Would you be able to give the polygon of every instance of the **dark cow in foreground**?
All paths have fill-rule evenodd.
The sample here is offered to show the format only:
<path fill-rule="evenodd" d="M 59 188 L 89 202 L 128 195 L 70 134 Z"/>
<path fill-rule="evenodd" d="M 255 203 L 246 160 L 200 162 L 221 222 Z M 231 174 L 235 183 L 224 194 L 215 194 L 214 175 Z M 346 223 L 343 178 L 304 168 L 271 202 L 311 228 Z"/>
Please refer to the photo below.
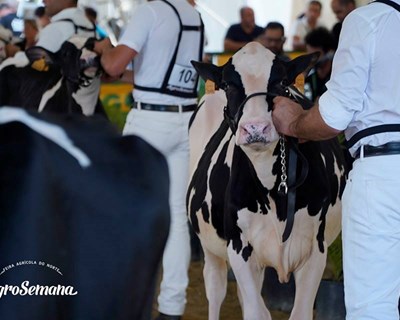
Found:
<path fill-rule="evenodd" d="M 150 320 L 157 271 L 168 234 L 169 224 L 169 180 L 166 160 L 160 153 L 143 140 L 135 136 L 121 136 L 109 122 L 101 117 L 84 117 L 80 115 L 57 115 L 29 113 L 21 108 L 0 107 L 0 319 L 49 319 L 53 320 L 74 319 L 118 320 L 135 319 Z"/>
<path fill-rule="evenodd" d="M 273 96 L 289 94 L 299 101 L 303 101 L 303 96 L 291 86 L 297 75 L 306 70 L 316 59 L 316 55 L 302 56 L 290 62 L 283 62 L 258 43 L 253 42 L 242 48 L 222 67 L 201 63 L 192 62 L 202 77 L 213 81 L 217 87 L 224 89 L 206 95 L 201 102 L 190 128 L 191 160 L 191 179 L 188 190 L 187 199 L 189 216 L 192 226 L 199 236 L 205 254 L 204 276 L 207 296 L 209 303 L 209 320 L 219 319 L 219 310 L 226 293 L 227 279 L 227 260 L 233 269 L 238 285 L 238 294 L 242 306 L 244 320 L 272 319 L 265 305 L 261 293 L 265 266 L 275 267 L 281 282 L 286 282 L 293 271 L 297 290 L 290 320 L 311 320 L 313 315 L 313 304 L 326 262 L 327 248 L 340 233 L 341 206 L 340 199 L 345 183 L 345 166 L 341 150 L 336 140 L 303 143 L 298 145 L 300 160 L 303 154 L 310 169 L 304 181 L 296 190 L 297 194 L 294 210 L 294 222 L 287 239 L 283 236 L 288 222 L 286 207 L 286 197 L 280 195 L 280 185 L 283 181 L 282 160 L 288 161 L 289 146 L 282 140 L 281 144 L 271 118 Z M 302 173 L 299 159 L 298 179 Z"/>
<path fill-rule="evenodd" d="M 0 66 L 0 105 L 17 106 L 30 110 L 47 111 L 57 113 L 80 113 L 88 116 L 97 113 L 104 113 L 99 98 L 101 68 L 99 58 L 93 50 L 94 38 L 86 38 L 75 36 L 63 44 L 58 52 L 52 53 L 40 47 L 33 47 L 24 52 L 19 52 L 15 57 L 5 60 Z"/>

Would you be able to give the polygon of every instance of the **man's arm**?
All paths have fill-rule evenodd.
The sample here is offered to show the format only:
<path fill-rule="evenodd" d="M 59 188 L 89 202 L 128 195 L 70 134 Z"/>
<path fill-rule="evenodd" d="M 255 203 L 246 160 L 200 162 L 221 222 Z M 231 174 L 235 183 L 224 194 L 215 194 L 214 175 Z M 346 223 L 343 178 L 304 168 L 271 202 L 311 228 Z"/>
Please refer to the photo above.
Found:
<path fill-rule="evenodd" d="M 311 109 L 305 110 L 298 104 L 287 98 L 283 97 L 276 97 L 274 100 L 274 108 L 272 114 L 272 118 L 275 126 L 278 132 L 288 136 L 292 136 L 300 139 L 309 140 L 324 140 L 332 138 L 338 135 L 341 131 L 328 126 L 324 121 L 319 111 L 318 105 L 314 105 Z"/>
<path fill-rule="evenodd" d="M 100 55 L 101 55 L 101 64 L 106 73 L 112 77 L 117 77 L 121 75 L 125 72 L 127 66 L 134 58 L 137 54 L 137 52 L 125 45 L 120 45 L 113 47 L 108 37 L 104 40 L 96 42 L 95 45 L 94 51 Z"/>
<path fill-rule="evenodd" d="M 224 51 L 230 51 L 235 52 L 240 49 L 248 43 L 246 42 L 242 42 L 236 41 L 226 38 L 224 41 Z"/>
<path fill-rule="evenodd" d="M 304 42 L 303 41 L 300 36 L 294 34 L 292 42 L 293 50 L 298 51 L 306 51 L 306 46 Z"/>

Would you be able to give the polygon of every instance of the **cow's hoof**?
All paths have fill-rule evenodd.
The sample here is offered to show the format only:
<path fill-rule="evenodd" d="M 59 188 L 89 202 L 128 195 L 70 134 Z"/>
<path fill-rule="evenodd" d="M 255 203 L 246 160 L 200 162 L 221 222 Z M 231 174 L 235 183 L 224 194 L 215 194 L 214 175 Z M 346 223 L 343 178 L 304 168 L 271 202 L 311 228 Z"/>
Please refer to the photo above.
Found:
<path fill-rule="evenodd" d="M 160 314 L 153 320 L 180 320 L 183 318 L 179 315 L 167 315 L 162 313 L 158 313 Z"/>

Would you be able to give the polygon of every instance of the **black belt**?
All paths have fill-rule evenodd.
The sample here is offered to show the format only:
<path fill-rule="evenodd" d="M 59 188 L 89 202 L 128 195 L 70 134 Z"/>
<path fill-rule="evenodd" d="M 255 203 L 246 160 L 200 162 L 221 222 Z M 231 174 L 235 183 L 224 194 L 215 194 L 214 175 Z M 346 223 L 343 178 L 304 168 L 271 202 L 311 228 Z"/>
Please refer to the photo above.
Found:
<path fill-rule="evenodd" d="M 390 142 L 379 146 L 371 146 L 367 145 L 363 146 L 364 150 L 364 157 L 378 156 L 383 155 L 391 155 L 400 154 L 400 142 Z M 354 158 L 359 158 L 360 156 L 361 146 L 356 152 Z"/>
<path fill-rule="evenodd" d="M 197 107 L 197 105 L 195 104 L 183 106 L 173 105 L 160 105 L 144 103 L 140 103 L 140 109 L 138 106 L 138 102 L 134 102 L 132 108 L 151 111 L 158 111 L 177 112 L 181 112 L 179 111 L 185 112 L 194 111 Z"/>

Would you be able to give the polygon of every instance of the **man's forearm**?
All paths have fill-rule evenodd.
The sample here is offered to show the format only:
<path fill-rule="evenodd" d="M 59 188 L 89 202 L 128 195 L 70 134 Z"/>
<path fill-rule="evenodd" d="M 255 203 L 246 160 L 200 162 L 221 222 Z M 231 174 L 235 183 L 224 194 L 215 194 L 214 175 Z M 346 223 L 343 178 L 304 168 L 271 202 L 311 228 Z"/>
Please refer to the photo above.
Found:
<path fill-rule="evenodd" d="M 236 51 L 240 49 L 245 45 L 246 45 L 246 42 L 242 42 L 234 41 L 229 39 L 225 39 L 224 42 L 224 51 L 232 51 L 232 52 Z"/>
<path fill-rule="evenodd" d="M 324 121 L 319 111 L 319 106 L 315 105 L 314 107 L 300 114 L 297 120 L 293 121 L 290 126 L 290 129 L 295 137 L 307 140 L 324 140 L 332 138 L 338 135 L 341 131 L 335 129 L 327 125 Z"/>
<path fill-rule="evenodd" d="M 340 131 L 330 127 L 324 121 L 319 111 L 319 105 L 314 105 L 310 110 L 305 110 L 297 103 L 285 97 L 276 97 L 274 100 L 274 108 L 272 114 L 272 118 L 276 129 L 279 133 L 305 140 L 325 140 L 336 136 Z"/>

